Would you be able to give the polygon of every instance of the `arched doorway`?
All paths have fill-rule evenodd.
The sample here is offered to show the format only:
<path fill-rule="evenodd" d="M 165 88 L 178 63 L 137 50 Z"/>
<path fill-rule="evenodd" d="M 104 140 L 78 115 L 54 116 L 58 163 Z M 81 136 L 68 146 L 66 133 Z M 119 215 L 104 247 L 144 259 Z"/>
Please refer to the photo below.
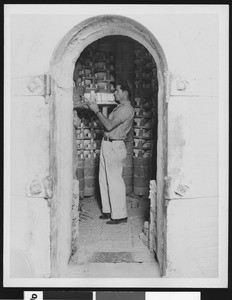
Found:
<path fill-rule="evenodd" d="M 167 63 L 162 49 L 155 37 L 144 26 L 133 20 L 125 17 L 113 15 L 103 15 L 94 17 L 86 20 L 76 26 L 64 37 L 55 50 L 51 61 L 50 70 L 52 82 L 52 91 L 50 105 L 50 170 L 53 177 L 54 189 L 54 195 L 51 204 L 51 276 L 54 277 L 64 276 L 68 268 L 68 264 L 71 253 L 71 226 L 72 220 L 71 216 L 72 204 L 72 117 L 73 102 L 72 100 L 73 86 L 73 74 L 75 62 L 85 47 L 100 38 L 111 35 L 120 35 L 127 36 L 139 42 L 148 50 L 155 60 L 157 67 L 157 74 L 159 86 L 158 99 L 158 129 L 157 152 L 157 228 L 158 233 L 157 242 L 160 245 L 157 248 L 157 255 L 161 270 L 161 274 L 165 274 L 165 209 L 163 192 L 164 186 L 164 178 L 167 173 L 167 106 L 165 90 L 167 85 L 166 81 Z"/>

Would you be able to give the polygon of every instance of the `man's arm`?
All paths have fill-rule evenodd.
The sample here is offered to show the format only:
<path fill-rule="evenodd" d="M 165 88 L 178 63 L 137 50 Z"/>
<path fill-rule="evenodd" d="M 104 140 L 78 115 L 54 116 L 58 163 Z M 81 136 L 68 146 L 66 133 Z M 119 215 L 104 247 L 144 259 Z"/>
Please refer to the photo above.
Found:
<path fill-rule="evenodd" d="M 89 103 L 89 108 L 96 113 L 97 116 L 103 125 L 106 129 L 107 131 L 111 131 L 112 130 L 118 126 L 122 123 L 120 119 L 116 117 L 111 120 L 110 120 L 101 113 L 97 104 L 95 103 L 91 103 L 90 105 Z"/>

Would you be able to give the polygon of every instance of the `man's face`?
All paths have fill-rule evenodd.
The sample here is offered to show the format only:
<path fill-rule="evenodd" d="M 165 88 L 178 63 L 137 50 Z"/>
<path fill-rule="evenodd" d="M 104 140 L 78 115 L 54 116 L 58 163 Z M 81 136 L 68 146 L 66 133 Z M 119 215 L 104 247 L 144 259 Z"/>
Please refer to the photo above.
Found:
<path fill-rule="evenodd" d="M 115 99 L 118 101 L 122 100 L 124 97 L 125 96 L 124 91 L 121 90 L 121 86 L 119 85 L 117 85 L 116 88 L 116 90 L 114 94 L 115 95 Z"/>

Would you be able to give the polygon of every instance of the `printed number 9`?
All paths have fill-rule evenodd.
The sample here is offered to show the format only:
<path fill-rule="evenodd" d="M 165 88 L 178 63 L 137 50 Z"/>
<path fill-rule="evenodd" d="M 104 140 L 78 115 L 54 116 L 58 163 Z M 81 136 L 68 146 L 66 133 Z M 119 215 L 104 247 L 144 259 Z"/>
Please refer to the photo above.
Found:
<path fill-rule="evenodd" d="M 37 298 L 37 294 L 32 294 L 32 298 L 30 300 L 38 299 Z"/>

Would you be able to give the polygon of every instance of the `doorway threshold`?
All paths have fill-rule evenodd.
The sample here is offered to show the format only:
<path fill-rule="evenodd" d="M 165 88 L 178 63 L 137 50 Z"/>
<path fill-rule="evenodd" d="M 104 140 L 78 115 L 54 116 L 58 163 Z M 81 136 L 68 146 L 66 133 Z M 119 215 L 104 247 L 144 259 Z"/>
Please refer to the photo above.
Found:
<path fill-rule="evenodd" d="M 154 256 L 144 244 L 140 238 L 144 222 L 149 212 L 149 199 L 146 199 L 127 196 L 127 201 L 128 219 L 127 223 L 115 225 L 107 225 L 105 220 L 98 219 L 101 212 L 99 203 L 95 197 L 90 197 L 82 199 L 79 227 L 79 236 L 77 250 L 70 264 L 70 271 L 69 276 L 78 278 L 81 277 L 133 277 L 137 278 L 144 277 L 159 278 L 160 274 L 158 264 Z"/>

